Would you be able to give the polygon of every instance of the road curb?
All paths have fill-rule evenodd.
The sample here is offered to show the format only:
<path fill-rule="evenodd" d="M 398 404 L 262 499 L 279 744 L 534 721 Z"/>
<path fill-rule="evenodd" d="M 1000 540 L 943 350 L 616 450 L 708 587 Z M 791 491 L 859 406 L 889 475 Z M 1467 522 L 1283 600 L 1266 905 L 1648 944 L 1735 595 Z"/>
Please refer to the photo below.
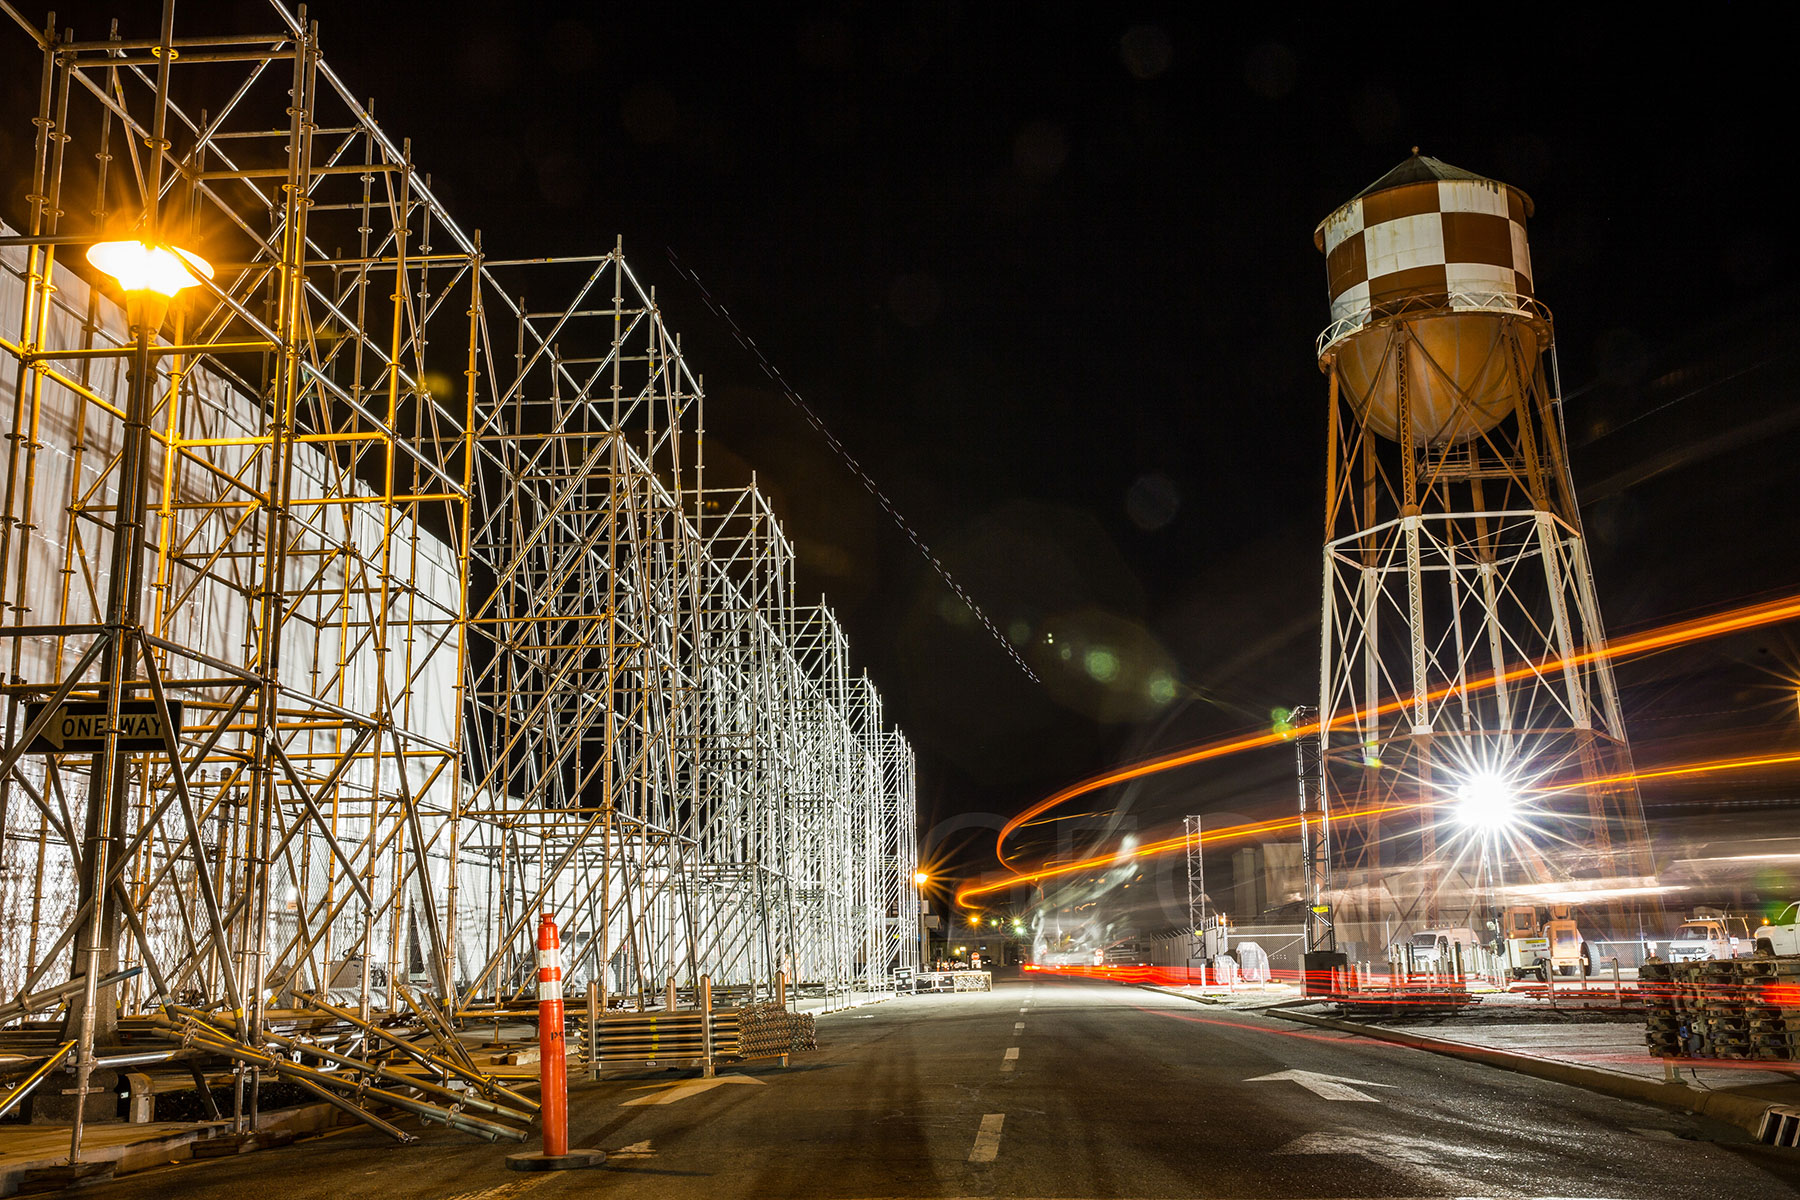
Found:
<path fill-rule="evenodd" d="M 1267 1015 L 1323 1028 L 1337 1030 L 1583 1088 L 1619 1098 L 1677 1108 L 1743 1128 L 1753 1136 L 1760 1135 L 1764 1114 L 1778 1102 L 1720 1091 L 1696 1089 L 1683 1084 L 1645 1080 L 1597 1068 L 1460 1043 L 1409 1032 L 1283 1010 L 1265 1009 Z"/>

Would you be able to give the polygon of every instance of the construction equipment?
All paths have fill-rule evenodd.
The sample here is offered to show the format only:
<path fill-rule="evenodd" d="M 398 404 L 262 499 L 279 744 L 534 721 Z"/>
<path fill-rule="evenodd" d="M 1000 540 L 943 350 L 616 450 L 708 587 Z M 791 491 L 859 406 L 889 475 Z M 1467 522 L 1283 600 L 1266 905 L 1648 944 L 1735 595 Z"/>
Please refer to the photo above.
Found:
<path fill-rule="evenodd" d="M 1508 979 L 1519 979 L 1532 976 L 1545 981 L 1550 974 L 1584 977 L 1591 973 L 1592 961 L 1590 950 L 1568 906 L 1512 905 L 1502 910 L 1495 925 L 1497 934 L 1491 951 L 1499 958 Z"/>

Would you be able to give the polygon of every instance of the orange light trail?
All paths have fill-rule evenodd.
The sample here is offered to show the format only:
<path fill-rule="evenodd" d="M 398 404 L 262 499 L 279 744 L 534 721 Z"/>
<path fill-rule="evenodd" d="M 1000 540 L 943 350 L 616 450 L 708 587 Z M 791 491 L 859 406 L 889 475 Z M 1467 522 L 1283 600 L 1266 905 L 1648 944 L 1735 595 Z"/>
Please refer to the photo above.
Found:
<path fill-rule="evenodd" d="M 1752 769 L 1758 767 L 1800 764 L 1800 752 L 1700 761 L 1594 778 L 1570 784 L 1531 789 L 1538 795 L 1554 795 L 1588 787 Z M 1114 852 L 1021 874 L 1007 879 L 964 887 L 955 894 L 957 904 L 965 904 L 967 898 L 1118 862 L 1119 854 Z M 1201 834 L 1202 843 L 1296 829 L 1302 824 L 1298 816 L 1222 828 Z M 1130 851 L 1130 858 L 1150 858 L 1185 849 L 1191 840 L 1184 834 L 1146 843 Z M 1334 815 L 1346 819 L 1441 807 L 1435 801 L 1347 811 Z"/>
<path fill-rule="evenodd" d="M 1034 882 L 1113 865 L 1123 859 L 1151 858 L 1185 849 L 1192 840 L 1183 834 L 1145 843 L 1124 855 L 1113 852 L 1051 866 L 988 883 L 966 885 L 955 893 L 955 902 L 966 907 L 969 898 L 1015 887 L 1023 883 Z M 1300 817 L 1294 816 L 1244 824 L 1203 832 L 1200 838 L 1202 844 L 1268 833 L 1277 833 L 1299 828 L 1302 822 Z M 1345 819 L 1382 815 L 1421 807 L 1415 803 L 1365 808 L 1337 814 Z"/>
<path fill-rule="evenodd" d="M 1800 594 L 1652 629 L 1570 657 L 1538 664 L 1528 663 L 1470 681 L 1463 689 L 1472 692 L 1552 670 L 1639 655 L 1695 641 L 1800 618 Z M 1272 732 L 1243 735 L 1197 746 L 1115 769 L 1078 782 L 1033 805 L 1009 821 L 999 832 L 995 850 L 1002 866 L 1013 871 L 1005 851 L 1006 840 L 1015 831 L 1048 810 L 1095 791 L 1141 777 L 1240 752 L 1274 745 L 1298 736 L 1319 732 L 1320 724 L 1315 722 L 1281 733 Z M 1381 716 L 1405 709 L 1412 701 L 1408 697 L 1383 702 L 1372 715 Z M 1365 713 L 1349 713 L 1331 722 L 1333 730 L 1352 724 Z M 1433 702 L 1455 693 L 1456 687 L 1444 687 L 1428 694 L 1427 699 Z"/>
<path fill-rule="evenodd" d="M 1561 786 L 1538 789 L 1544 793 L 1560 793 L 1587 787 L 1751 769 L 1756 767 L 1800 764 L 1800 753 L 1746 756 L 1732 759 L 1721 759 L 1624 773 L 1591 779 Z"/>

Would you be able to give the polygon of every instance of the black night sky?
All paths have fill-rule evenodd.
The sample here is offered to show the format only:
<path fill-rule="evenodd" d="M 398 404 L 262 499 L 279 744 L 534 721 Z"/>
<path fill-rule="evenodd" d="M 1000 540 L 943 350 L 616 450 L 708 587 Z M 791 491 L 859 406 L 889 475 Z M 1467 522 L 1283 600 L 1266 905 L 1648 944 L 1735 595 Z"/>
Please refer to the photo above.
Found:
<path fill-rule="evenodd" d="M 1782 178 L 1794 111 L 1787 51 L 1742 7 L 1720 6 L 1649 28 L 1650 9 L 1335 6 L 1292 13 L 1195 5 L 853 4 L 782 6 L 359 4 L 314 2 L 327 61 L 404 137 L 453 213 L 498 255 L 582 253 L 623 245 L 707 382 L 707 471 L 767 487 L 799 548 L 802 596 L 823 592 L 920 757 L 921 820 L 936 853 L 991 864 L 990 820 L 1110 763 L 1250 726 L 1316 692 L 1325 397 L 1312 342 L 1327 320 L 1324 264 L 1311 239 L 1320 218 L 1418 148 L 1529 192 L 1537 292 L 1556 314 L 1567 423 L 1604 613 L 1615 632 L 1793 589 L 1800 576 L 1792 484 L 1800 418 L 1788 381 L 1795 369 L 1793 216 Z M 1800 739 L 1788 677 L 1800 670 L 1795 640 L 1778 631 L 1626 667 L 1620 675 L 1641 764 L 1721 730 L 1752 748 Z M 1034 686 L 957 604 L 924 560 L 670 263 L 671 250 L 706 283 L 1002 628 L 1022 636 L 1046 684 Z M 1190 811 L 1292 804 L 1291 762 L 1279 758 L 1161 782 L 1137 817 L 1159 827 Z M 127 35 L 154 33 L 155 4 L 59 4 L 61 22 L 98 37 L 116 12 Z M 1044 633 L 1113 648 L 1112 664 L 1060 660 Z M 215 5 L 220 29 L 271 25 L 259 4 Z M 177 14 L 186 32 L 203 32 L 208 6 L 192 2 Z M 6 69 L 31 58 L 15 35 Z"/>

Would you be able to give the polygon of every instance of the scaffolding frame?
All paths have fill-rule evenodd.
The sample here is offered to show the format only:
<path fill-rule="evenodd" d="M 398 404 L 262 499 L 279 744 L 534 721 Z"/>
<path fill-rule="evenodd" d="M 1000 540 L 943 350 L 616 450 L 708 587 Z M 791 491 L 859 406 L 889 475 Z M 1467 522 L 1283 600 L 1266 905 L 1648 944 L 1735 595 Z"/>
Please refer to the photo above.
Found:
<path fill-rule="evenodd" d="M 761 490 L 706 485 L 703 385 L 618 243 L 602 254 L 499 260 L 452 218 L 411 156 L 321 58 L 317 24 L 275 2 L 269 34 L 176 36 L 170 2 L 157 39 L 82 39 L 0 7 L 36 44 L 42 71 L 25 227 L 0 230 L 0 404 L 9 414 L 0 533 L 0 653 L 7 656 L 0 800 L 0 992 L 30 992 L 67 975 L 91 981 L 76 1003 L 82 1083 L 119 1017 L 180 1000 L 234 1011 L 239 1040 L 258 1043 L 267 1009 L 306 994 L 330 994 L 365 1021 L 426 993 L 448 1013 L 519 997 L 530 986 L 537 916 L 552 912 L 565 930 L 565 978 L 642 1006 L 672 984 L 879 986 L 917 959 L 915 762 L 827 606 L 797 603 L 794 552 Z M 77 251 L 124 230 L 198 250 L 219 268 L 136 353 L 122 307 Z M 46 755 L 30 748 L 60 702 L 137 697 L 185 714 L 164 750 Z M 109 620 L 108 594 L 137 594 L 139 616 Z M 112 562 L 140 562 L 144 586 L 114 585 Z M 99 997 L 92 981 L 133 965 L 143 972 Z M 132 442 L 132 362 L 146 403 Z"/>

